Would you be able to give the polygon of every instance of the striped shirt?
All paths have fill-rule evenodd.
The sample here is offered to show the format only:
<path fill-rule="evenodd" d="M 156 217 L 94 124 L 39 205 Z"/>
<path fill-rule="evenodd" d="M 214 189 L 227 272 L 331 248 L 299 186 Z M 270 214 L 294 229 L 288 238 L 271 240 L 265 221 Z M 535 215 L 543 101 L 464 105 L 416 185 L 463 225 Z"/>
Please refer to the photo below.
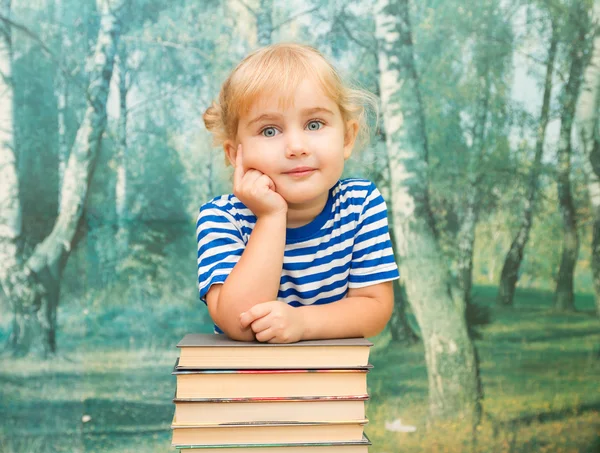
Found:
<path fill-rule="evenodd" d="M 337 182 L 330 190 L 328 199 L 323 210 L 315 219 L 305 226 L 287 229 L 282 273 L 277 299 L 294 306 L 330 303 L 342 299 L 350 288 L 359 288 L 400 278 L 394 257 L 389 234 L 385 201 L 373 183 L 364 179 L 346 179 Z M 229 194 L 217 197 L 201 206 L 197 224 L 198 264 L 198 284 L 200 299 L 206 303 L 206 295 L 212 284 L 222 284 L 242 255 L 256 221 L 256 216 L 234 195 Z"/>

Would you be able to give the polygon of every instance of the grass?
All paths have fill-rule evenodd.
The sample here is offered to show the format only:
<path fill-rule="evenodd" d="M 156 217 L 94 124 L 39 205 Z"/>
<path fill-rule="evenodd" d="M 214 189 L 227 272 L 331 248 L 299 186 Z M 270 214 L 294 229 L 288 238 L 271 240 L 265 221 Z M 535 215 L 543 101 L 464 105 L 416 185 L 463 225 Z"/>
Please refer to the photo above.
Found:
<path fill-rule="evenodd" d="M 376 338 L 372 354 L 373 369 L 369 376 L 370 401 L 367 406 L 368 423 L 366 431 L 373 443 L 370 453 L 423 452 L 504 452 L 509 453 L 550 452 L 597 453 L 600 449 L 600 322 L 593 314 L 593 299 L 587 295 L 576 298 L 577 313 L 558 314 L 550 310 L 552 295 L 541 291 L 518 291 L 515 307 L 498 309 L 494 304 L 495 288 L 476 287 L 475 303 L 490 306 L 492 323 L 479 329 L 483 337 L 475 343 L 480 355 L 484 394 L 483 421 L 477 432 L 477 443 L 473 445 L 468 427 L 455 422 L 427 429 L 427 378 L 422 344 L 409 347 L 391 344 L 389 335 L 385 333 Z M 170 373 L 178 351 L 173 347 L 185 327 L 178 326 L 172 340 L 148 341 L 149 347 L 132 344 L 129 340 L 103 346 L 88 328 L 78 343 L 72 330 L 65 355 L 50 361 L 32 359 L 3 359 L 0 368 L 0 453 L 86 452 L 119 453 L 171 452 L 169 427 L 173 412 L 172 400 L 176 382 Z M 397 419 L 418 429 L 412 433 L 386 432 L 385 424 Z M 120 328 L 142 324 L 138 315 L 128 320 L 119 315 Z M 111 328 L 105 323 L 102 334 L 107 338 Z M 65 314 L 64 319 L 75 320 L 74 314 Z M 182 316 L 175 309 L 174 316 Z M 69 335 L 66 327 L 62 335 Z"/>

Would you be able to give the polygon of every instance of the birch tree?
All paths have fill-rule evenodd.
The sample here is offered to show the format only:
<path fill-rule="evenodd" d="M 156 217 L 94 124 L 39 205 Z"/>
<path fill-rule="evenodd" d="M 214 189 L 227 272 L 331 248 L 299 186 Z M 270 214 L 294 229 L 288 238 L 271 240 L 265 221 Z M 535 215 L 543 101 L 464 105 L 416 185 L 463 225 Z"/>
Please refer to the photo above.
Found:
<path fill-rule="evenodd" d="M 502 305 L 512 305 L 519 271 L 523 258 L 525 247 L 528 241 L 533 219 L 533 215 L 544 150 L 546 131 L 549 120 L 550 102 L 552 87 L 552 78 L 558 43 L 558 34 L 553 22 L 547 60 L 543 96 L 539 124 L 537 131 L 534 161 L 529 176 L 526 195 L 523 206 L 523 211 L 520 224 L 505 259 L 501 274 L 497 298 L 497 304 Z"/>
<path fill-rule="evenodd" d="M 505 17 L 507 8 L 491 0 L 480 3 L 474 11 L 476 31 L 467 42 L 468 50 L 473 54 L 470 86 L 475 94 L 472 105 L 468 105 L 461 113 L 466 119 L 463 134 L 469 137 L 468 144 L 463 151 L 465 157 L 464 188 L 464 201 L 461 205 L 457 241 L 457 271 L 459 284 L 465 304 L 470 308 L 473 276 L 474 255 L 476 231 L 485 197 L 486 187 L 493 178 L 489 164 L 502 133 L 508 115 L 503 111 L 506 101 L 504 84 L 512 50 L 512 30 Z"/>
<path fill-rule="evenodd" d="M 590 203 L 592 208 L 593 226 L 592 242 L 591 246 L 592 254 L 591 262 L 595 295 L 596 312 L 600 317 L 600 136 L 598 127 L 600 100 L 600 2 L 595 2 L 593 16 L 594 20 L 593 27 L 593 48 L 590 60 L 584 72 L 583 84 L 576 109 L 576 121 L 584 156 L 584 167 L 586 175 Z"/>
<path fill-rule="evenodd" d="M 480 392 L 475 351 L 467 331 L 463 303 L 452 290 L 450 278 L 436 237 L 427 193 L 428 179 L 428 161 L 424 117 L 419 91 L 418 78 L 414 60 L 408 0 L 378 0 L 375 8 L 376 30 L 378 49 L 382 106 L 391 179 L 393 228 L 396 235 L 401 274 L 404 279 L 409 302 L 420 326 L 425 349 L 429 386 L 429 412 L 431 419 L 461 418 L 477 424 L 480 417 Z"/>
<path fill-rule="evenodd" d="M 68 151 L 66 127 L 66 120 L 68 96 L 68 84 L 65 76 L 60 69 L 56 71 L 55 91 L 55 95 L 57 99 L 58 115 L 57 113 L 58 125 L 58 169 L 59 189 L 58 212 L 60 212 L 62 201 L 60 197 L 62 184 L 68 157 Z M 69 38 L 67 33 L 60 33 L 59 44 L 59 54 L 62 55 L 68 53 L 70 45 Z M 55 20 L 57 24 L 64 23 L 63 18 L 63 11 L 64 7 L 63 0 L 55 0 Z"/>
<path fill-rule="evenodd" d="M 580 87 L 585 60 L 586 37 L 588 32 L 588 12 L 586 6 L 579 2 L 575 2 L 570 10 L 567 26 L 572 27 L 569 54 L 569 73 L 560 104 L 561 110 L 561 122 L 557 154 L 557 183 L 559 207 L 563 223 L 563 243 L 561 260 L 557 278 L 554 300 L 554 306 L 556 310 L 567 311 L 574 310 L 574 275 L 579 249 L 579 238 L 577 228 L 577 221 L 571 186 L 571 157 L 572 149 L 571 136 L 576 102 Z"/>
<path fill-rule="evenodd" d="M 10 25 L 5 21 L 0 20 L 0 258 L 0 281 L 7 296 L 8 292 L 4 287 L 6 282 L 15 275 L 17 270 L 21 267 L 20 255 L 22 246 L 22 213 L 19 194 L 19 184 L 17 171 L 14 132 L 14 89 L 12 77 L 12 35 Z M 0 15 L 5 18 L 11 18 L 11 0 L 0 0 Z M 11 308 L 16 318 L 18 306 L 11 304 Z M 13 323 L 13 330 L 18 327 Z"/>
<path fill-rule="evenodd" d="M 21 239 L 21 216 L 13 134 L 13 116 L 12 88 L 8 88 L 10 77 L 1 77 L 0 92 L 6 93 L 2 103 L 2 121 L 0 137 L 2 183 L 0 190 L 0 282 L 14 313 L 13 329 L 9 341 L 14 354 L 23 355 L 31 351 L 34 341 L 39 341 L 45 355 L 56 353 L 56 321 L 61 275 L 71 250 L 75 234 L 85 203 L 89 184 L 106 124 L 106 104 L 116 50 L 121 28 L 118 16 L 124 0 L 98 0 L 97 5 L 101 17 L 87 93 L 87 109 L 73 145 L 65 171 L 61 192 L 61 210 L 52 231 L 35 249 L 30 257 L 24 257 L 19 247 Z M 3 25 L 0 40 L 1 67 L 3 74 L 10 74 L 10 37 L 8 21 L 0 21 Z M 2 17 L 9 17 L 10 0 L 2 0 Z"/>
<path fill-rule="evenodd" d="M 331 22 L 331 33 L 336 26 L 342 29 L 345 39 L 358 45 L 362 53 L 361 57 L 372 58 L 374 63 L 372 67 L 375 81 L 372 87 L 373 92 L 379 100 L 381 96 L 379 83 L 380 77 L 378 58 L 377 41 L 373 35 L 372 22 L 367 26 L 364 22 L 360 23 L 357 16 L 349 12 L 343 6 L 340 11 L 335 13 Z M 371 177 L 389 206 L 393 205 L 393 194 L 390 187 L 390 169 L 387 152 L 379 153 L 379 149 L 385 149 L 386 139 L 385 124 L 378 124 L 375 136 L 376 143 L 370 156 L 367 172 Z M 399 279 L 393 281 L 394 301 L 394 309 L 388 325 L 392 341 L 399 343 L 413 343 L 418 341 L 418 337 L 408 321 L 406 310 L 407 304 L 403 288 Z M 393 217 L 388 209 L 388 220 L 390 227 L 390 236 L 393 249 L 397 250 L 395 233 L 393 227 Z M 364 31 L 360 40 L 355 35 L 356 31 Z"/>
<path fill-rule="evenodd" d="M 475 119 L 472 134 L 472 144 L 468 150 L 467 169 L 467 181 L 465 197 L 466 202 L 458 233 L 458 257 L 457 261 L 458 277 L 463 299 L 466 305 L 470 304 L 471 298 L 473 266 L 473 255 L 475 243 L 475 232 L 480 210 L 479 190 L 480 180 L 480 168 L 484 150 L 486 124 L 488 115 L 490 91 L 490 77 L 489 70 L 485 67 L 477 73 L 478 82 L 477 87 L 478 93 L 475 110 Z"/>
<path fill-rule="evenodd" d="M 117 255 L 121 262 L 124 258 L 129 242 L 129 227 L 127 220 L 128 213 L 127 204 L 127 166 L 128 162 L 127 155 L 127 94 L 130 86 L 129 73 L 127 66 L 127 48 L 124 42 L 121 42 L 117 55 L 117 66 L 119 93 L 119 121 L 117 127 L 117 149 L 116 153 L 117 169 L 117 178 L 115 186 L 115 208 L 117 220 Z"/>

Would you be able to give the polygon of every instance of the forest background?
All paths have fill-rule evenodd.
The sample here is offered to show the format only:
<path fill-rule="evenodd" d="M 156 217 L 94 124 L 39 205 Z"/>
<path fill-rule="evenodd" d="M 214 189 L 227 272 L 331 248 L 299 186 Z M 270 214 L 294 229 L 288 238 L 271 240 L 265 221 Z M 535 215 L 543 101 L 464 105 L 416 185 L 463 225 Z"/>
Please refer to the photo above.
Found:
<path fill-rule="evenodd" d="M 371 115 L 372 139 L 346 166 L 345 175 L 372 178 L 387 199 L 393 243 L 401 271 L 392 322 L 374 341 L 367 432 L 373 441 L 372 452 L 502 451 L 593 452 L 600 451 L 600 146 L 598 123 L 600 69 L 599 4 L 590 0 L 429 0 L 285 1 L 275 0 L 109 0 L 1 0 L 0 9 L 0 305 L 0 447 L 1 452 L 168 452 L 175 385 L 171 372 L 179 339 L 188 332 L 211 332 L 212 324 L 197 294 L 195 221 L 200 203 L 230 190 L 230 172 L 200 119 L 233 66 L 252 49 L 274 42 L 295 41 L 313 45 L 326 55 L 349 81 L 381 97 L 381 121 Z"/>

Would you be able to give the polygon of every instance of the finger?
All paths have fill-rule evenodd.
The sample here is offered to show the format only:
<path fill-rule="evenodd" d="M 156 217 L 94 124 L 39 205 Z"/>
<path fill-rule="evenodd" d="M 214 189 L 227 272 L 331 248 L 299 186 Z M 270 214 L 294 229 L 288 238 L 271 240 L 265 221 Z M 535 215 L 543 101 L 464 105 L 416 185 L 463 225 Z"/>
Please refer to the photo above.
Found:
<path fill-rule="evenodd" d="M 267 329 L 262 331 L 256 334 L 255 335 L 256 340 L 260 342 L 270 342 L 276 340 L 276 336 L 273 330 L 269 328 Z"/>
<path fill-rule="evenodd" d="M 261 187 L 265 187 L 271 191 L 275 191 L 275 185 L 272 179 L 268 176 L 264 174 L 262 174 L 260 178 L 256 181 Z"/>
<path fill-rule="evenodd" d="M 255 334 L 268 329 L 268 328 L 272 327 L 272 315 L 271 317 L 270 314 L 256 319 L 250 324 L 250 326 L 252 330 Z"/>
<path fill-rule="evenodd" d="M 235 164 L 233 180 L 234 178 L 234 186 L 237 187 L 241 184 L 244 173 L 242 161 L 242 146 L 240 143 L 237 150 Z"/>
<path fill-rule="evenodd" d="M 271 302 L 264 302 L 266 303 L 261 303 L 254 306 L 250 309 L 244 313 L 240 314 L 240 324 L 242 328 L 245 328 L 251 324 L 256 320 L 270 313 L 271 312 L 272 304 Z"/>
<path fill-rule="evenodd" d="M 253 169 L 248 169 L 245 173 L 242 179 L 242 187 L 248 190 L 254 187 L 258 187 L 259 180 L 264 175 L 260 171 Z"/>

